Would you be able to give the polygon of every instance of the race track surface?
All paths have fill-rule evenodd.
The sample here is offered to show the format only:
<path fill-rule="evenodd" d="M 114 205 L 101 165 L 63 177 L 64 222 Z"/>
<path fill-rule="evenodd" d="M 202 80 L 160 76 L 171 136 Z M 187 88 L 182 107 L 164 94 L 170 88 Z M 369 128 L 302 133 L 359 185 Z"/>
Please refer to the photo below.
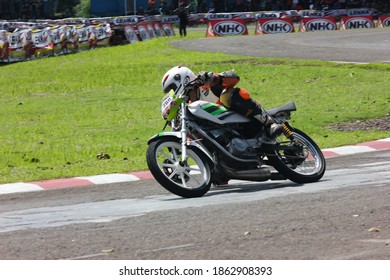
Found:
<path fill-rule="evenodd" d="M 299 32 L 283 34 L 277 34 L 221 37 L 197 39 L 191 40 L 179 40 L 172 43 L 174 47 L 198 51 L 215 52 L 230 54 L 260 57 L 293 58 L 300 59 L 333 61 L 342 62 L 365 63 L 379 62 L 382 63 L 390 63 L 390 28 L 374 28 L 370 29 L 362 29 L 329 31 L 307 32 Z"/>

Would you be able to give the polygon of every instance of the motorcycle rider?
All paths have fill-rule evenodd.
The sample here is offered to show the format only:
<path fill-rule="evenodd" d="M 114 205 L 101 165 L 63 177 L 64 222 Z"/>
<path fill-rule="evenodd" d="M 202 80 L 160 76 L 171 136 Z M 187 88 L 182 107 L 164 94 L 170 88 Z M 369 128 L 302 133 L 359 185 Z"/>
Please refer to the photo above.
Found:
<path fill-rule="evenodd" d="M 282 132 L 282 125 L 275 123 L 274 119 L 270 116 L 258 102 L 254 100 L 246 89 L 235 87 L 241 78 L 232 70 L 219 73 L 201 71 L 197 76 L 188 68 L 183 66 L 175 66 L 165 73 L 162 80 L 162 88 L 164 93 L 168 93 L 170 90 L 174 90 L 176 96 L 182 93 L 185 87 L 189 82 L 199 78 L 202 80 L 204 85 L 197 91 L 192 93 L 190 100 L 194 101 L 199 99 L 220 104 L 229 109 L 239 113 L 247 117 L 255 119 L 261 123 L 266 129 L 266 137 L 265 141 L 272 140 Z"/>

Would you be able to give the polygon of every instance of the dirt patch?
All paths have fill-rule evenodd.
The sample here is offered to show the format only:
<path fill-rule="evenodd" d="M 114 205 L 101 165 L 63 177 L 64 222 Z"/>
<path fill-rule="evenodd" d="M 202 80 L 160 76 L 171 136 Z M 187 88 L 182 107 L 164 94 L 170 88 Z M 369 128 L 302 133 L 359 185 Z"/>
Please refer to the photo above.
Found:
<path fill-rule="evenodd" d="M 384 117 L 368 120 L 357 120 L 357 121 L 341 123 L 327 126 L 328 128 L 339 131 L 362 131 L 371 130 L 390 131 L 390 115 Z"/>

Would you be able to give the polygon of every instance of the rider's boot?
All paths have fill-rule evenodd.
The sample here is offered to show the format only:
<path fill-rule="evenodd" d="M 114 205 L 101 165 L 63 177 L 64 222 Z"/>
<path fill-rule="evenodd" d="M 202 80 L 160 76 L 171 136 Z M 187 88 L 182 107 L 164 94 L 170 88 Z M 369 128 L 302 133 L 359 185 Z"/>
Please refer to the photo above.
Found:
<path fill-rule="evenodd" d="M 270 139 L 268 140 L 273 140 L 283 132 L 283 128 L 281 124 L 276 123 L 274 119 L 259 105 L 256 111 L 260 112 L 260 113 L 253 116 L 253 118 L 254 118 L 264 125 L 266 133 L 266 138 Z"/>

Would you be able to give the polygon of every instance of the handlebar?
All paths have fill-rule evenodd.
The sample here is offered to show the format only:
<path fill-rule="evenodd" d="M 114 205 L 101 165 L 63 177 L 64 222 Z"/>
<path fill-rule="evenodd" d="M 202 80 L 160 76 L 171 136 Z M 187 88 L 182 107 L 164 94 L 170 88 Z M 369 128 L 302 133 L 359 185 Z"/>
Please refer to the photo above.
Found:
<path fill-rule="evenodd" d="M 181 96 L 178 98 L 188 97 L 189 94 L 192 90 L 197 89 L 205 84 L 202 78 L 198 76 L 192 81 L 187 84 L 184 89 L 183 92 L 182 96 Z"/>

